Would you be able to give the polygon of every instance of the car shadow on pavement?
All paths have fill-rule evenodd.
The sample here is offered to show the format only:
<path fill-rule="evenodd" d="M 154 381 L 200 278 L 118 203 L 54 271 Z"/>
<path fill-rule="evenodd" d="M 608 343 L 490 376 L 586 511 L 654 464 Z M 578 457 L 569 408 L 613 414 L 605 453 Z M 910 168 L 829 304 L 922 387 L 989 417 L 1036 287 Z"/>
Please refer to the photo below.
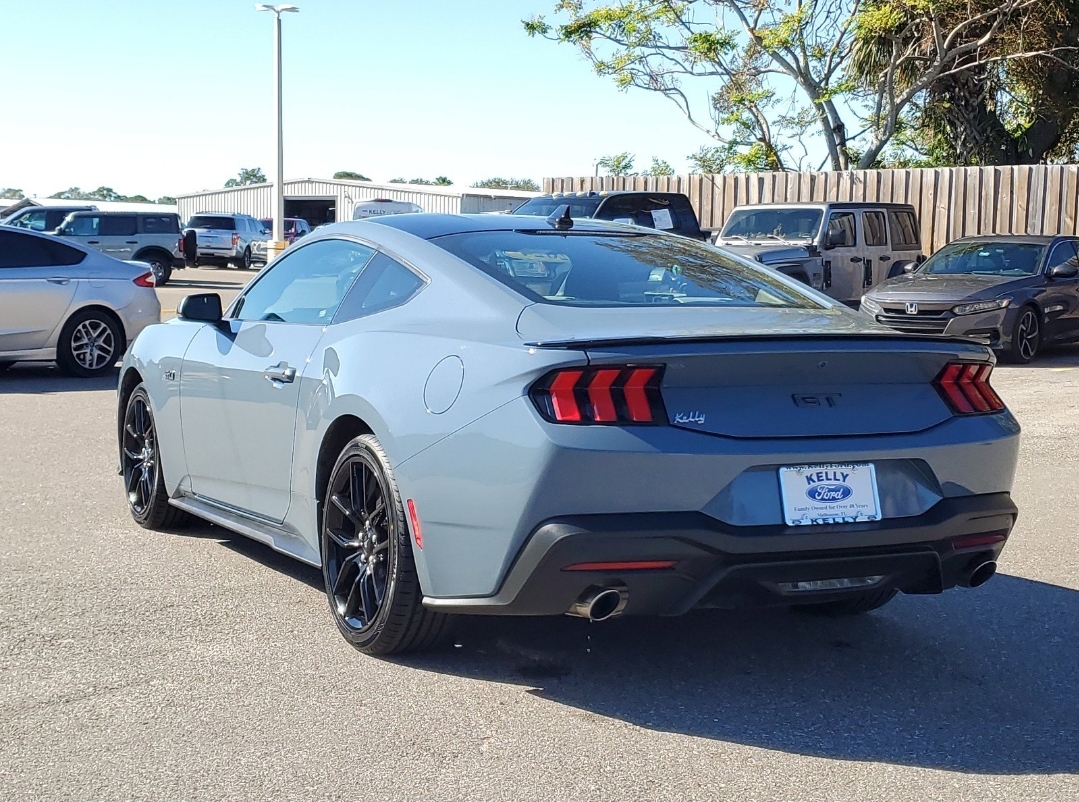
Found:
<path fill-rule="evenodd" d="M 1058 369 L 1079 367 L 1079 344 L 1049 345 L 1043 350 L 1039 351 L 1033 361 L 1025 365 L 1001 361 L 999 366 L 1003 368 L 1034 369 Z"/>
<path fill-rule="evenodd" d="M 1003 575 L 982 589 L 925 597 L 901 597 L 882 611 L 861 617 L 830 619 L 783 611 L 700 611 L 674 619 L 621 619 L 595 624 L 573 619 L 470 618 L 457 625 L 453 650 L 400 660 L 417 669 L 527 686 L 540 698 L 641 727 L 828 759 L 881 762 L 981 774 L 1072 774 L 1079 768 L 1079 591 Z M 618 750 L 618 736 L 595 748 Z"/>
<path fill-rule="evenodd" d="M 83 378 L 67 376 L 51 363 L 19 363 L 4 371 L 0 371 L 0 394 L 41 394 L 79 391 L 116 390 L 118 382 L 118 369 L 113 369 L 101 376 L 90 378 Z"/>
<path fill-rule="evenodd" d="M 174 536 L 215 540 L 222 546 L 234 552 L 293 579 L 302 582 L 320 593 L 324 592 L 323 576 L 320 570 L 274 550 L 269 546 L 210 523 L 201 521 L 169 532 Z"/>
<path fill-rule="evenodd" d="M 237 291 L 243 288 L 246 284 L 233 281 L 185 280 L 172 278 L 164 287 L 181 290 L 186 289 L 227 290 L 232 290 Z M 254 277 L 254 273 L 244 273 L 245 277 L 249 279 Z"/>

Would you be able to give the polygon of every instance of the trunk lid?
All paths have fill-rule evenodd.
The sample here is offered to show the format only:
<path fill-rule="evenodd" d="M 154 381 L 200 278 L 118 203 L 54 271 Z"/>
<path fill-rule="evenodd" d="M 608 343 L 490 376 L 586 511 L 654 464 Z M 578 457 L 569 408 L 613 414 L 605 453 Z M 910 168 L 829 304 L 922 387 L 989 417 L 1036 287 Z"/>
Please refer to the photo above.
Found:
<path fill-rule="evenodd" d="M 735 439 L 888 435 L 924 431 L 949 419 L 953 415 L 932 384 L 948 362 L 958 360 L 989 361 L 986 348 L 966 341 L 900 335 L 873 323 L 866 317 L 842 308 L 815 310 L 763 309 L 586 309 L 547 306 L 521 318 L 518 329 L 526 339 L 542 333 L 537 316 L 549 324 L 569 324 L 580 312 L 574 338 L 558 340 L 536 337 L 533 344 L 584 350 L 593 365 L 664 365 L 661 393 L 670 425 Z M 658 313 L 679 312 L 675 322 Z"/>

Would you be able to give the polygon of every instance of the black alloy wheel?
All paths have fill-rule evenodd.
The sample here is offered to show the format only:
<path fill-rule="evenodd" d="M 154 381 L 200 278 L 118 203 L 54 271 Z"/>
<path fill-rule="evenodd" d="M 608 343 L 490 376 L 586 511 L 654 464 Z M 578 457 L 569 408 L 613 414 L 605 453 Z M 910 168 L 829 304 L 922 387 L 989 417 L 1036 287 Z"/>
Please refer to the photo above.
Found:
<path fill-rule="evenodd" d="M 345 639 L 360 651 L 374 655 L 384 655 L 430 647 L 445 633 L 445 617 L 424 608 L 402 501 L 389 469 L 387 457 L 374 435 L 363 435 L 348 443 L 332 471 L 323 505 L 321 541 L 325 587 L 332 616 Z"/>
<path fill-rule="evenodd" d="M 172 528 L 186 522 L 189 516 L 181 510 L 170 505 L 162 474 L 156 429 L 148 395 L 144 385 L 140 384 L 130 396 L 124 414 L 123 427 L 120 434 L 122 475 L 130 513 L 139 525 L 152 530 Z"/>
<path fill-rule="evenodd" d="M 1036 310 L 1030 306 L 1026 306 L 1019 310 L 1019 315 L 1013 332 L 1011 348 L 1008 355 L 1010 361 L 1021 364 L 1028 364 L 1034 359 L 1041 345 L 1041 335 L 1040 318 Z"/>
<path fill-rule="evenodd" d="M 251 250 L 248 246 L 245 250 L 243 254 L 239 265 L 240 269 L 247 270 L 251 269 L 253 263 Z"/>

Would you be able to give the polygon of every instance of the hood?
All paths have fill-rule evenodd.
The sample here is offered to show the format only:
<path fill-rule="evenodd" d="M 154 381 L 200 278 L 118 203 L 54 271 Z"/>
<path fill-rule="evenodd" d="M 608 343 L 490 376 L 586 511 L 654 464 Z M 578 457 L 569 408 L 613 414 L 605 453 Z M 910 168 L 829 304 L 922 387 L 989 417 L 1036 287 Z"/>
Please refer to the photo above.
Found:
<path fill-rule="evenodd" d="M 872 289 L 868 294 L 874 301 L 893 301 L 950 302 L 970 299 L 981 300 L 994 298 L 1007 290 L 1009 285 L 1028 282 L 1032 277 L 966 274 L 944 275 L 924 274 L 919 272 L 893 278 Z"/>
<path fill-rule="evenodd" d="M 726 244 L 716 243 L 718 247 L 748 259 L 768 264 L 806 259 L 810 257 L 809 246 L 805 245 L 787 244 L 776 241 L 770 241 L 766 243 Z"/>
<path fill-rule="evenodd" d="M 749 337 L 863 335 L 895 335 L 894 331 L 878 324 L 869 317 L 839 305 L 817 309 L 801 309 L 754 307 L 649 306 L 608 308 L 578 307 L 539 303 L 525 307 L 518 319 L 517 330 L 523 341 L 535 344 L 566 344 L 602 341 L 705 339 L 725 337 Z"/>

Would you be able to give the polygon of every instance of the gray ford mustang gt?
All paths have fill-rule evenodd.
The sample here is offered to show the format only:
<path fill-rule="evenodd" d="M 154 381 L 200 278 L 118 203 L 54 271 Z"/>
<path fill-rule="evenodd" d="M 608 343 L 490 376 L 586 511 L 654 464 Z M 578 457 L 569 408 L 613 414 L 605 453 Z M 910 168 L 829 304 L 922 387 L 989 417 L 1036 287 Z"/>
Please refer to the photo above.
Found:
<path fill-rule="evenodd" d="M 1020 427 L 988 383 L 994 360 L 988 348 L 965 340 L 898 334 L 777 273 L 704 244 L 648 229 L 572 218 L 561 209 L 550 217 L 402 215 L 328 226 L 291 247 L 257 276 L 223 315 L 218 295 L 190 295 L 173 321 L 144 330 L 124 359 L 119 382 L 118 437 L 126 495 L 135 521 L 149 529 L 171 529 L 193 515 L 267 544 L 323 571 L 331 615 L 347 640 L 366 654 L 386 654 L 429 646 L 439 640 L 453 614 L 576 615 L 598 620 L 625 614 L 677 615 L 693 608 L 784 605 L 837 614 L 874 610 L 900 593 L 930 593 L 987 582 L 1017 516 L 1011 497 Z"/>

